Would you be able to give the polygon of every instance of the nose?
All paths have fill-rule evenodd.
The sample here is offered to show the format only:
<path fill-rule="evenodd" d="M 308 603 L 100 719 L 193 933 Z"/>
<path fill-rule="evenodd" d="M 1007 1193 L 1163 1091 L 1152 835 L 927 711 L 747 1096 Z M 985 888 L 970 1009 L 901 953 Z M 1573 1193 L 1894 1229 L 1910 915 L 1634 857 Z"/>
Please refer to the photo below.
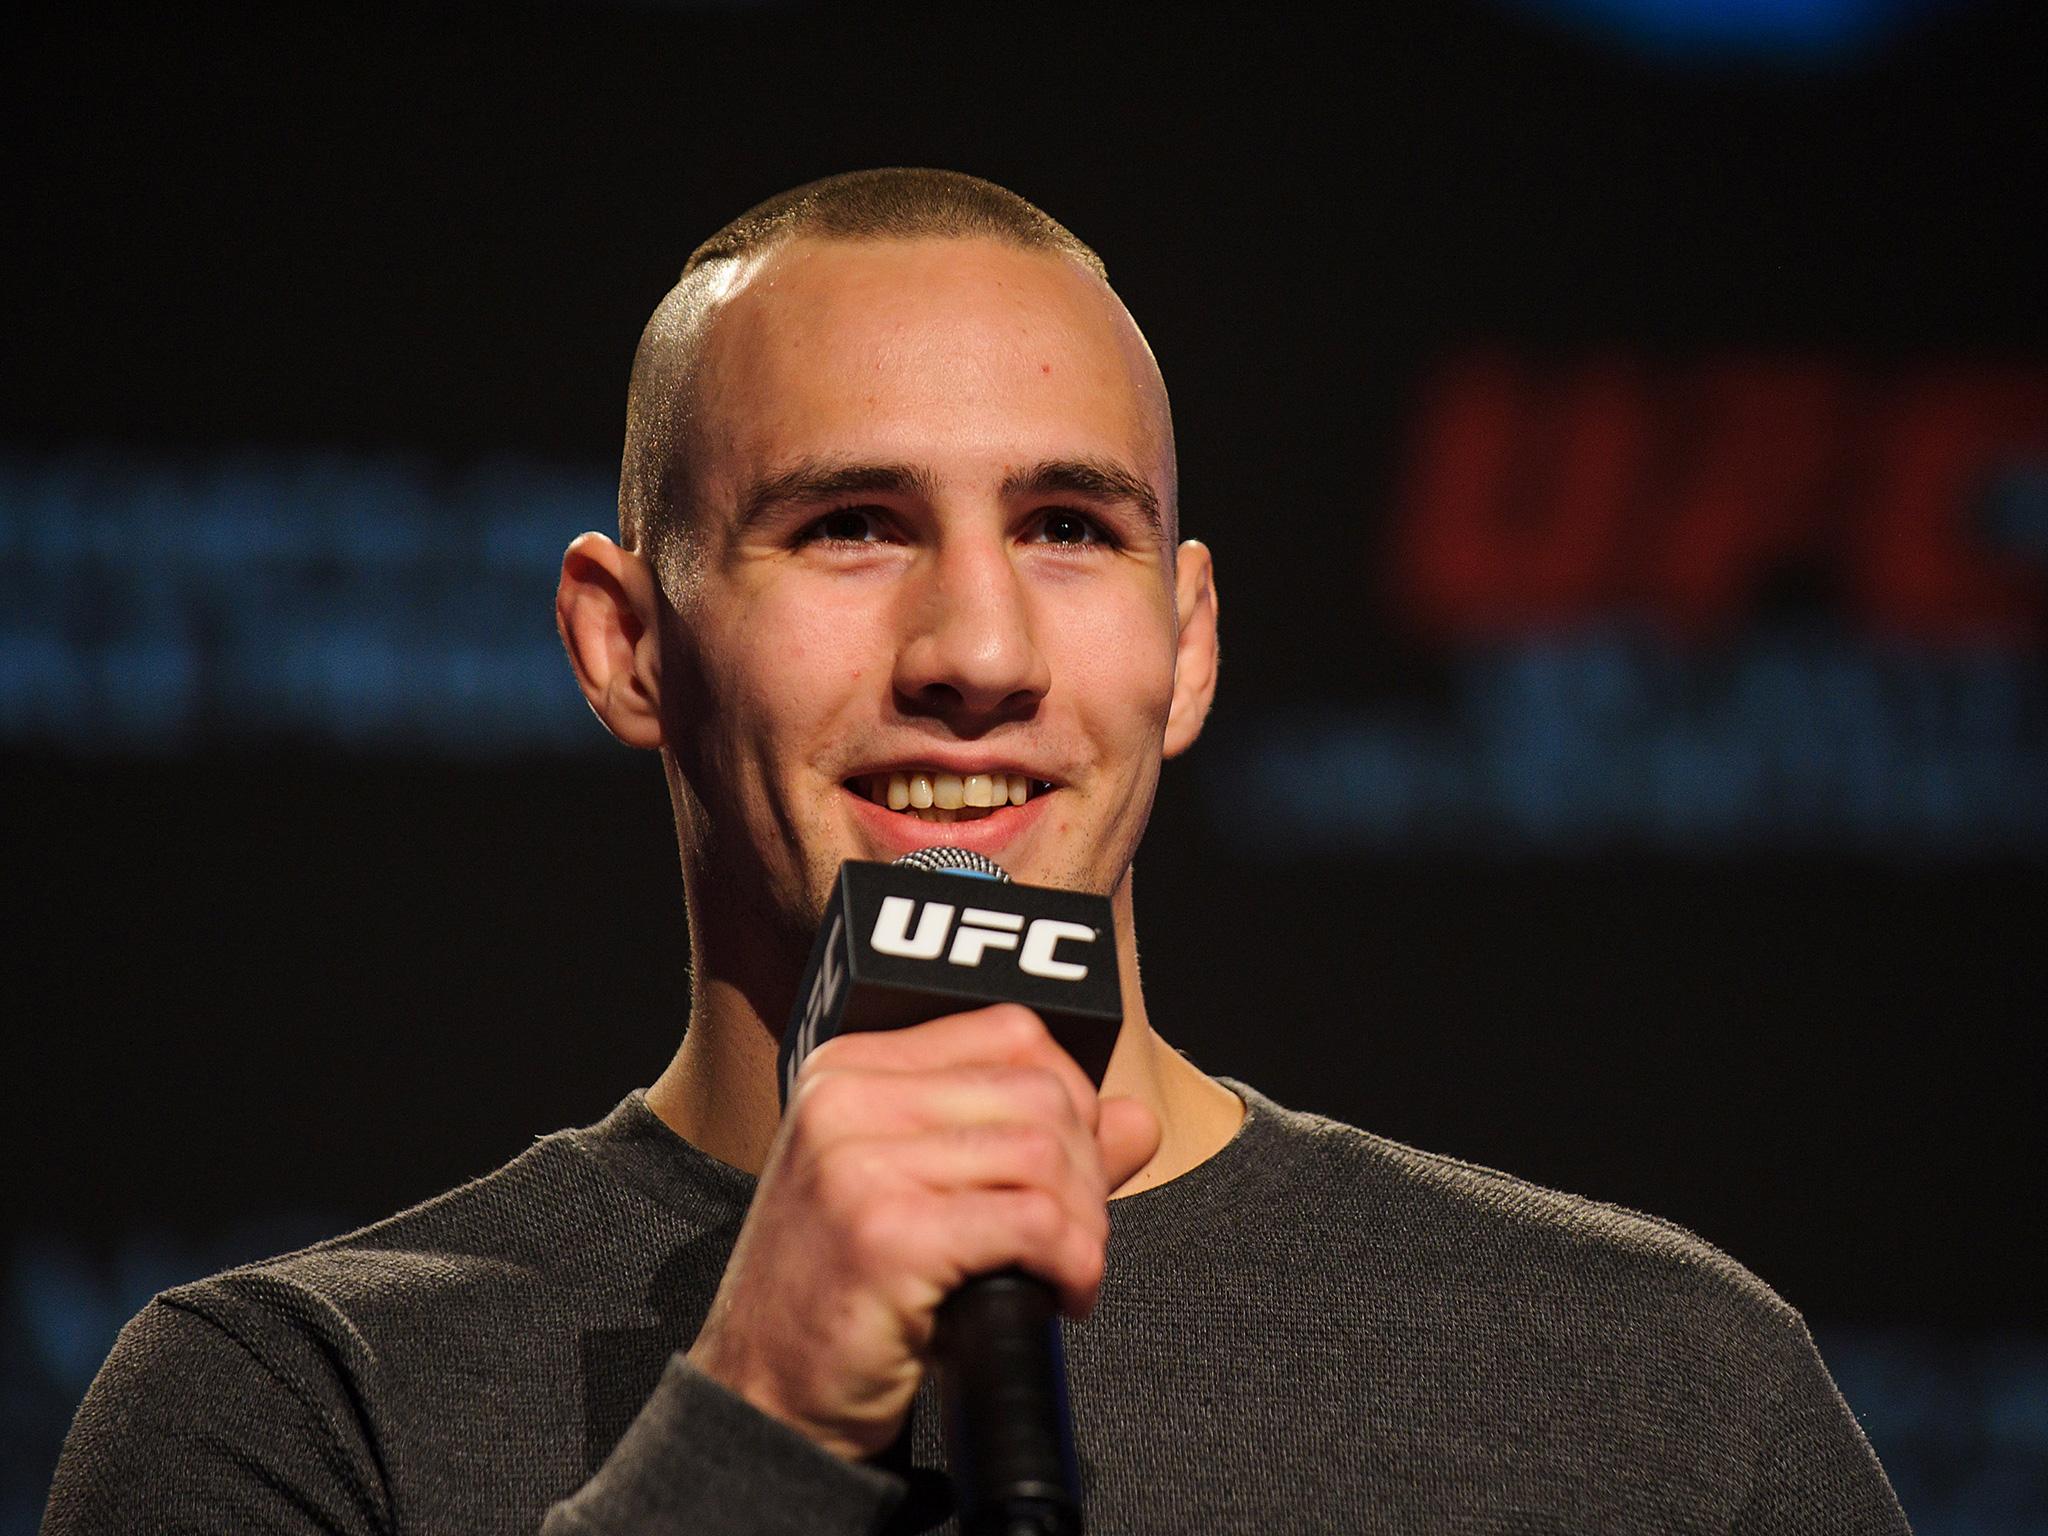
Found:
<path fill-rule="evenodd" d="M 962 735 L 972 735 L 1002 721 L 1031 715 L 1051 685 L 1049 662 L 1039 642 L 1030 594 L 1004 538 L 993 536 L 942 540 L 904 594 L 906 622 L 893 676 L 896 693 L 907 712 L 940 718 Z"/>

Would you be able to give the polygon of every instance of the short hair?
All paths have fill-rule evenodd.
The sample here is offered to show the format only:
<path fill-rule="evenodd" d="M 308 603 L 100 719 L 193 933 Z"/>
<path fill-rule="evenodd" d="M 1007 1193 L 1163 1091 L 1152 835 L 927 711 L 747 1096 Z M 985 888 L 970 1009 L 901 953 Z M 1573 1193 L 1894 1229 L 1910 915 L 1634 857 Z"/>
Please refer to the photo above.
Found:
<path fill-rule="evenodd" d="M 690 390 L 696 362 L 696 334 L 714 269 L 800 237 L 858 241 L 929 238 L 985 238 L 1023 249 L 1065 256 L 1107 283 L 1107 272 L 1099 256 L 1056 220 L 1022 197 L 989 181 L 960 172 L 914 168 L 881 168 L 832 176 L 778 194 L 742 214 L 698 246 L 644 330 L 633 364 L 619 498 L 621 542 L 652 559 L 664 578 L 676 568 L 691 489 L 683 447 L 692 405 Z"/>
<path fill-rule="evenodd" d="M 744 257 L 781 238 L 801 236 L 853 240 L 984 237 L 1027 249 L 1055 251 L 1070 257 L 1107 282 L 1107 271 L 1096 253 L 1053 218 L 1022 197 L 994 183 L 960 172 L 912 168 L 883 168 L 842 174 L 813 182 L 770 198 L 733 220 L 695 250 L 684 267 L 684 278 L 708 263 Z"/>

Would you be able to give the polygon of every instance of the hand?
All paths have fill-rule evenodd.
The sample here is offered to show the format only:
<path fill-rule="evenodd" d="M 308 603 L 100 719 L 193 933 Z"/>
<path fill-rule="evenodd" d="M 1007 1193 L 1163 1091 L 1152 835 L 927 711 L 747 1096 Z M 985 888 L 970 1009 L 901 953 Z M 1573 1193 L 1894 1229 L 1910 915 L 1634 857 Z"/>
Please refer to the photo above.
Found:
<path fill-rule="evenodd" d="M 1108 1228 L 1107 1196 L 1154 1155 L 1161 1133 L 1154 1113 L 1133 1099 L 1102 1098 L 1033 1012 L 1006 1003 L 898 1030 L 837 1036 L 811 1052 L 800 1072 L 730 1263 L 690 1358 L 706 1374 L 834 1452 L 851 1459 L 878 1453 L 897 1435 L 928 1362 L 937 1307 L 973 1275 L 1017 1265 L 1047 1280 L 1068 1316 L 1085 1316 L 1099 1293 Z"/>

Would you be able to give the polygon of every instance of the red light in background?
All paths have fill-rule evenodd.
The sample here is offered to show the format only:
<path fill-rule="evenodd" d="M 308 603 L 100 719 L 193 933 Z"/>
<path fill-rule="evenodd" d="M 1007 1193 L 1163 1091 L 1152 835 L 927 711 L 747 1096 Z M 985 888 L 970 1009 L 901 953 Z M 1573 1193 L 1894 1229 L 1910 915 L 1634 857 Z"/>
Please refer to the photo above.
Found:
<path fill-rule="evenodd" d="M 1891 377 L 1866 377 L 1839 363 L 1760 358 L 1722 359 L 1674 370 L 1614 356 L 1547 369 L 1492 355 L 1448 364 L 1425 389 L 1402 496 L 1393 578 L 1402 609 L 1421 632 L 1445 638 L 1500 638 L 1628 618 L 1698 641 L 1742 627 L 1764 588 L 1790 566 L 1817 568 L 1864 629 L 1924 642 L 2022 644 L 2039 633 L 2048 584 L 2037 562 L 1988 544 L 1975 516 L 1981 495 L 2001 473 L 2048 450 L 2048 376 L 2035 371 L 1946 370 Z"/>

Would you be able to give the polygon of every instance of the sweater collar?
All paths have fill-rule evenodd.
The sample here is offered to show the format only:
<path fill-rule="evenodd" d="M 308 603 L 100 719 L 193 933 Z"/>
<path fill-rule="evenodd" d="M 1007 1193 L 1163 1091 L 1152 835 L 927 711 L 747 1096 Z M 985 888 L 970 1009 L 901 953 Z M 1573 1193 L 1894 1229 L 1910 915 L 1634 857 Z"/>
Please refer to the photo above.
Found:
<path fill-rule="evenodd" d="M 1233 1138 L 1208 1159 L 1171 1181 L 1111 1202 L 1112 1231 L 1120 1245 L 1169 1239 L 1215 1228 L 1219 1221 L 1259 1200 L 1261 1190 L 1282 1181 L 1289 1160 L 1298 1150 L 1287 1133 L 1291 1123 L 1308 1118 L 1285 1109 L 1241 1081 L 1218 1079 L 1245 1103 L 1245 1116 Z M 674 1132 L 648 1107 L 644 1088 L 627 1095 L 601 1122 L 568 1134 L 574 1144 L 664 1206 L 701 1219 L 742 1215 L 758 1182 L 754 1175 L 716 1160 Z"/>

